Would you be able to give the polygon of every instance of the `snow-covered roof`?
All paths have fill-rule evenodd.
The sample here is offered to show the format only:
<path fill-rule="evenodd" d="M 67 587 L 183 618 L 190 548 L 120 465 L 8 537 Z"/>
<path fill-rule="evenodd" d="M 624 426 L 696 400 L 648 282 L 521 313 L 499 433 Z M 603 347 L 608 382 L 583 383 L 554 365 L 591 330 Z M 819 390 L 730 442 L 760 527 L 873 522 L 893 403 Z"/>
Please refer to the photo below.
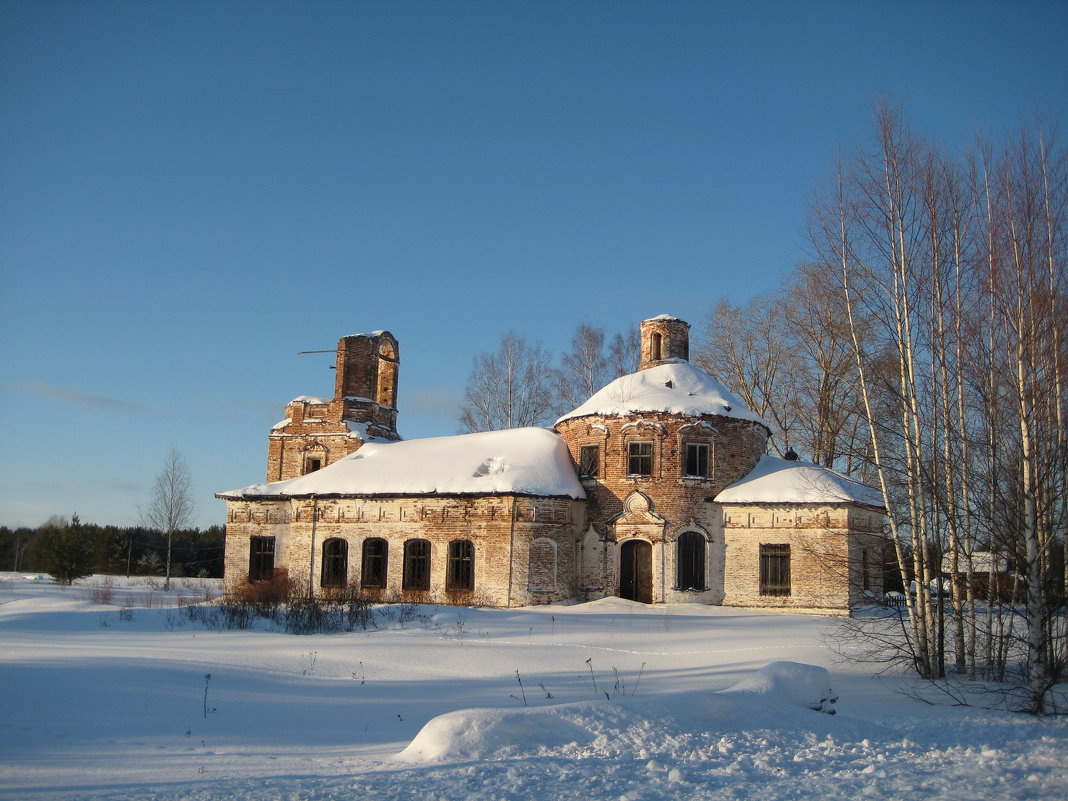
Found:
<path fill-rule="evenodd" d="M 660 321 L 676 321 L 680 319 L 670 314 L 661 314 L 654 317 L 649 318 L 643 322 Z"/>
<path fill-rule="evenodd" d="M 561 417 L 558 421 L 589 415 L 621 416 L 634 412 L 664 412 L 691 415 L 716 415 L 753 421 L 768 425 L 761 417 L 747 408 L 740 400 L 715 379 L 685 360 L 676 360 L 618 378 L 596 393 L 586 402 L 573 411 Z"/>
<path fill-rule="evenodd" d="M 747 476 L 724 489 L 714 500 L 719 503 L 852 503 L 883 508 L 882 494 L 874 489 L 833 471 L 809 462 L 786 460 L 771 455 L 762 455 L 756 467 Z"/>
<path fill-rule="evenodd" d="M 289 480 L 218 493 L 218 497 L 230 499 L 304 497 L 315 495 L 346 495 L 515 494 L 558 497 L 585 498 L 564 442 L 556 433 L 544 428 L 522 428 L 508 430 L 395 442 L 369 442 L 354 453 L 320 470 Z"/>

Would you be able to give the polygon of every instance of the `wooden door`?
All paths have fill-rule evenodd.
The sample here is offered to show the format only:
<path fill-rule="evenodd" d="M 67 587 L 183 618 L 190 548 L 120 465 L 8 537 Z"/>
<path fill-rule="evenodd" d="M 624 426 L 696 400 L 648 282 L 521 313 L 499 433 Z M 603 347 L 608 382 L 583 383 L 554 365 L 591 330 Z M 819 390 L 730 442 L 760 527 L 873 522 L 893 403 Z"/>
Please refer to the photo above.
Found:
<path fill-rule="evenodd" d="M 652 548 L 650 543 L 638 540 L 633 540 L 623 543 L 620 552 L 620 574 L 619 597 L 644 603 L 652 603 Z"/>

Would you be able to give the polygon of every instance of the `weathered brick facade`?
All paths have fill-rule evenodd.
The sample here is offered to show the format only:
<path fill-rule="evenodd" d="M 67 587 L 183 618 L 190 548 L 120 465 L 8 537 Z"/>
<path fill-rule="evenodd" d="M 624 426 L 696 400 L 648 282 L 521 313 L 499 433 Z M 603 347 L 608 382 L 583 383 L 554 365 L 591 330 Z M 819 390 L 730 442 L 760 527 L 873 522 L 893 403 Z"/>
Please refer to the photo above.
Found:
<path fill-rule="evenodd" d="M 582 504 L 564 498 L 486 497 L 295 499 L 280 501 L 229 501 L 225 574 L 229 583 L 239 583 L 248 577 L 251 537 L 275 537 L 275 565 L 293 579 L 322 587 L 324 542 L 337 539 L 345 543 L 345 585 L 362 589 L 371 598 L 386 600 L 403 599 L 414 602 L 512 606 L 559 601 L 573 596 L 569 579 L 574 571 L 576 514 L 580 517 Z M 446 583 L 450 542 L 469 541 L 474 547 L 474 573 L 472 589 L 449 590 Z M 412 539 L 429 541 L 429 589 L 411 589 L 404 586 L 404 544 Z M 364 543 L 370 539 L 386 540 L 384 586 L 362 587 Z"/>
<path fill-rule="evenodd" d="M 300 396 L 286 405 L 286 418 L 272 428 L 268 438 L 267 481 L 282 481 L 325 467 L 356 451 L 363 442 L 373 438 L 389 440 L 399 439 L 396 428 L 397 413 L 396 398 L 399 363 L 399 348 L 395 339 L 388 331 L 342 337 L 336 350 L 336 380 L 333 400 Z"/>
<path fill-rule="evenodd" d="M 599 448 L 598 476 L 581 478 L 588 497 L 587 524 L 583 537 L 581 586 L 586 596 L 618 595 L 623 543 L 637 539 L 652 546 L 649 556 L 651 575 L 648 596 L 633 598 L 650 602 L 687 601 L 722 604 L 724 551 L 722 515 L 714 499 L 719 492 L 751 471 L 767 442 L 767 429 L 758 423 L 706 415 L 699 417 L 653 412 L 621 416 L 594 415 L 563 420 L 556 425 L 579 465 L 583 446 Z M 676 542 L 687 531 L 697 532 L 705 541 L 705 588 L 679 588 Z M 686 476 L 684 458 L 687 445 L 707 445 L 709 453 L 707 477 Z M 630 443 L 649 443 L 651 467 L 649 475 L 635 475 L 629 471 Z"/>
<path fill-rule="evenodd" d="M 228 493 L 226 579 L 234 585 L 264 564 L 315 587 L 343 585 L 360 589 L 371 597 L 426 602 L 510 606 L 616 595 L 650 603 L 689 602 L 842 613 L 861 600 L 863 592 L 881 593 L 880 550 L 881 510 L 846 500 L 828 503 L 718 503 L 721 491 L 749 476 L 767 448 L 768 428 L 749 412 L 723 399 L 696 409 L 686 405 L 688 394 L 665 375 L 720 386 L 688 364 L 689 325 L 666 315 L 642 322 L 640 374 L 671 402 L 630 409 L 628 376 L 605 388 L 615 405 L 608 409 L 582 407 L 555 424 L 582 482 L 572 498 L 511 493 L 441 495 L 361 493 L 359 488 L 313 497 L 260 497 L 253 493 Z M 397 342 L 388 332 L 343 338 L 339 343 L 334 399 L 297 398 L 287 406 L 286 419 L 269 433 L 268 481 L 284 481 L 333 464 L 370 441 L 396 440 Z M 273 547 L 271 559 L 254 554 Z"/>
<path fill-rule="evenodd" d="M 730 567 L 725 584 L 724 604 L 735 606 L 757 606 L 805 611 L 832 612 L 843 611 L 862 602 L 866 591 L 876 597 L 882 596 L 882 516 L 878 512 L 839 505 L 781 504 L 723 504 L 723 526 Z M 783 595 L 762 591 L 760 556 L 760 545 L 788 545 L 791 593 Z"/>

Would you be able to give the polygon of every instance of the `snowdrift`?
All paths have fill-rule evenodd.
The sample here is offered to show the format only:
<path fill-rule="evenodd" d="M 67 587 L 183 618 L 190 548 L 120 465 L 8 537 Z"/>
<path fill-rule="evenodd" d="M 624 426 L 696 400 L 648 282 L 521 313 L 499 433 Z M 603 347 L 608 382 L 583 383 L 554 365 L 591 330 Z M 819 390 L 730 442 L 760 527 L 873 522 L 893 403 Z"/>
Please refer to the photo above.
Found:
<path fill-rule="evenodd" d="M 651 737 L 677 736 L 680 728 L 694 732 L 734 732 L 747 729 L 788 728 L 826 732 L 829 719 L 814 712 L 835 713 L 836 698 L 831 690 L 829 673 L 825 668 L 792 662 L 772 662 L 726 690 L 704 693 L 675 693 L 638 698 L 624 696 L 538 708 L 504 709 L 464 709 L 442 715 L 430 720 L 397 758 L 409 762 L 456 761 L 579 752 L 589 750 L 604 751 L 607 744 L 623 747 L 630 742 L 638 746 Z"/>

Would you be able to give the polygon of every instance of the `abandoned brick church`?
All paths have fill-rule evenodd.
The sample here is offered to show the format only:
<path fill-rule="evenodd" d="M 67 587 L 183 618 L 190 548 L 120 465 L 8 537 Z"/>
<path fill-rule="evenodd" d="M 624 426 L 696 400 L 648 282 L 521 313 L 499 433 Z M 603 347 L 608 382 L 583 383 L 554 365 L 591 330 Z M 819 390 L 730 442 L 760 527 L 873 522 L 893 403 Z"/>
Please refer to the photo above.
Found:
<path fill-rule="evenodd" d="M 372 599 L 511 606 L 616 596 L 646 603 L 702 603 L 841 613 L 881 589 L 883 507 L 878 492 L 814 464 L 766 455 L 769 428 L 716 380 L 689 363 L 689 324 L 666 314 L 642 322 L 639 372 L 616 379 L 549 429 L 529 428 L 403 441 L 397 433 L 398 342 L 386 331 L 344 337 L 338 342 L 334 398 L 297 397 L 268 435 L 267 482 L 217 494 L 227 502 L 226 579 L 231 585 L 285 574 L 323 589 L 353 587 Z"/>

